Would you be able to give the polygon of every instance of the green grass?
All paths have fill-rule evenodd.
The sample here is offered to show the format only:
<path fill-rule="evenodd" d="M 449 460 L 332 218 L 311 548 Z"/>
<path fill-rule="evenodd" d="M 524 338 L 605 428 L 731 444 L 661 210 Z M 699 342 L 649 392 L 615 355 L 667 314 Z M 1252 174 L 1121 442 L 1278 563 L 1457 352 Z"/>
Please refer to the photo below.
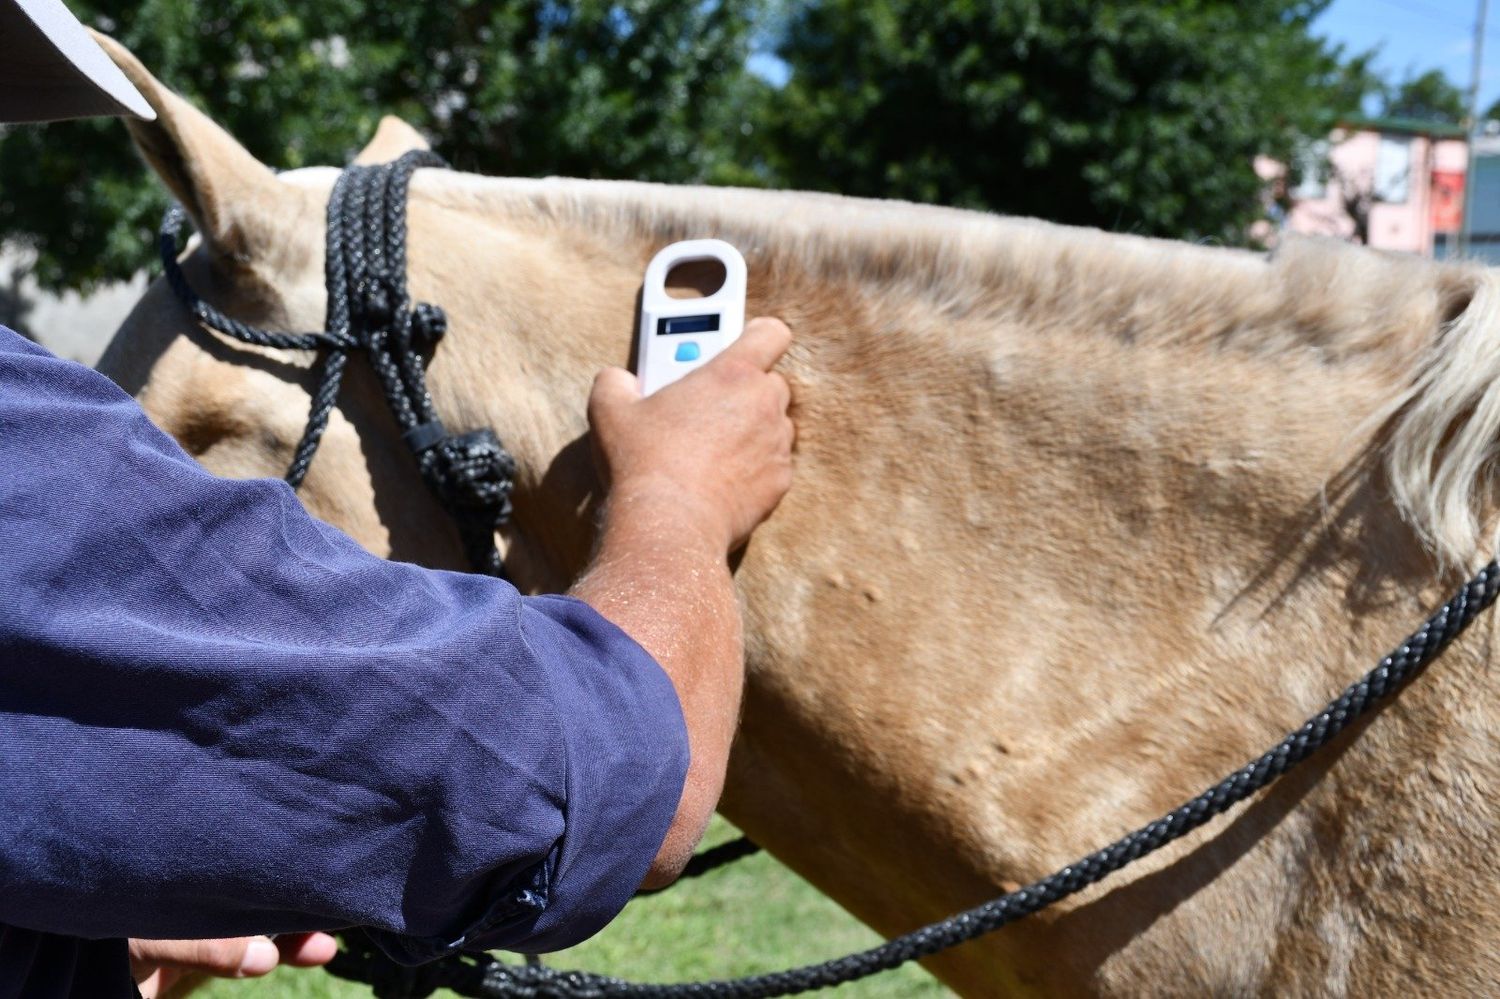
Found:
<path fill-rule="evenodd" d="M 636 980 L 664 982 L 741 976 L 811 963 L 875 945 L 880 938 L 766 854 L 758 854 L 657 895 L 636 899 L 614 923 L 582 946 L 547 957 L 549 966 L 594 971 Z M 337 980 L 319 970 L 282 970 L 256 982 L 217 982 L 195 994 L 210 999 L 370 999 L 368 989 Z M 951 996 L 950 992 L 918 967 L 910 965 L 837 991 L 841 999 L 898 999 Z M 736 836 L 733 827 L 717 817 L 704 843 L 712 845 Z"/>

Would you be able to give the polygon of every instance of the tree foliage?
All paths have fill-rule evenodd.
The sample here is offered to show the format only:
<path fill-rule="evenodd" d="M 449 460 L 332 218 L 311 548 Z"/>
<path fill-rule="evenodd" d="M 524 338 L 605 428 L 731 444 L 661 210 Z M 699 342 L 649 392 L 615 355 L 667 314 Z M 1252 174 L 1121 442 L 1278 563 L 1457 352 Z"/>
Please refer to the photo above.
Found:
<path fill-rule="evenodd" d="M 121 38 L 159 78 L 217 118 L 261 160 L 277 168 L 344 162 L 371 135 L 381 113 L 398 113 L 428 133 L 455 167 L 491 174 L 580 176 L 791 186 L 977 207 L 1142 233 L 1241 241 L 1263 198 L 1251 161 L 1259 152 L 1289 160 L 1300 141 L 1323 135 L 1336 118 L 1354 112 L 1369 82 L 1368 62 L 1346 61 L 1308 28 L 1327 0 L 453 0 L 445 2 L 237 0 L 68 0 L 81 18 Z M 151 261 L 154 229 L 164 200 L 115 121 L 98 120 L 0 131 L 0 236 L 35 246 L 43 284 L 75 286 L 126 274 Z M 785 87 L 768 85 L 745 70 L 751 50 L 770 39 L 791 72 Z"/>
<path fill-rule="evenodd" d="M 1336 118 L 1355 109 L 1341 106 L 1338 54 L 1309 31 L 1309 21 L 1327 5 L 1315 0 L 963 0 L 819 0 L 794 5 L 781 53 L 794 69 L 775 123 L 779 172 L 791 185 L 977 207 L 1147 234 L 1239 240 L 1258 212 L 1262 184 L 1252 169 L 1256 153 L 1288 160 L 1301 137 L 1324 134 Z"/>
<path fill-rule="evenodd" d="M 1387 90 L 1382 107 L 1383 116 L 1457 125 L 1466 119 L 1466 101 L 1463 92 L 1449 80 L 1441 70 L 1434 69 L 1415 76 L 1410 75 Z"/>
<path fill-rule="evenodd" d="M 752 179 L 737 166 L 746 102 L 757 83 L 742 70 L 749 51 L 751 0 L 699 4 L 670 0 L 446 0 L 438 2 L 235 0 L 68 0 L 80 19 L 118 37 L 163 81 L 218 119 L 263 162 L 278 168 L 346 161 L 372 134 L 381 114 L 396 112 L 429 134 L 454 167 L 492 174 L 633 178 L 683 182 L 736 182 Z M 97 120 L 10 129 L 0 139 L 0 232 L 37 248 L 37 277 L 46 285 L 75 285 L 128 274 L 151 259 L 155 227 L 165 203 L 117 121 Z"/>

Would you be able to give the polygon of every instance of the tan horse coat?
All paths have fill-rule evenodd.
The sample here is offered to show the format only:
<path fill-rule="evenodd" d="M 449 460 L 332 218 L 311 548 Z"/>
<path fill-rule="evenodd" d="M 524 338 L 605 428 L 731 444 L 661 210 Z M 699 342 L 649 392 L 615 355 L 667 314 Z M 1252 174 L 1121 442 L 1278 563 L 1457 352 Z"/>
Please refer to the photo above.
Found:
<path fill-rule="evenodd" d="M 586 561 L 598 488 L 588 460 L 582 402 L 597 368 L 628 361 L 639 280 L 650 254 L 672 239 L 716 235 L 738 244 L 750 262 L 750 313 L 781 315 L 797 336 L 786 362 L 799 430 L 795 486 L 737 567 L 748 632 L 750 685 L 723 811 L 760 842 L 880 932 L 897 934 L 1045 874 L 1165 811 L 1262 750 L 1365 669 L 1426 615 L 1480 549 L 1500 407 L 1500 282 L 1489 272 L 1300 242 L 1272 258 L 940 209 L 812 195 L 568 181 L 501 180 L 423 170 L 412 187 L 409 254 L 413 294 L 447 309 L 451 330 L 430 367 L 436 403 L 449 427 L 493 426 L 521 461 L 515 525 L 502 540 L 523 585 L 561 590 Z M 930 962 L 931 970 L 964 994 L 1488 995 L 1500 992 L 1499 698 L 1489 617 L 1389 707 L 1257 800 L 1067 904 Z M 321 329 L 323 212 L 335 171 L 317 168 L 275 177 L 116 47 L 113 51 L 163 117 L 131 131 L 207 235 L 185 264 L 199 293 L 247 322 L 289 330 Z M 102 365 L 201 461 L 226 476 L 280 475 L 307 415 L 310 356 L 248 348 L 197 329 L 160 282 L 126 322 Z M 425 491 L 360 361 L 301 496 L 310 508 L 382 555 L 458 567 L 453 532 Z M 364 156 L 388 159 L 420 139 L 389 120 Z"/>

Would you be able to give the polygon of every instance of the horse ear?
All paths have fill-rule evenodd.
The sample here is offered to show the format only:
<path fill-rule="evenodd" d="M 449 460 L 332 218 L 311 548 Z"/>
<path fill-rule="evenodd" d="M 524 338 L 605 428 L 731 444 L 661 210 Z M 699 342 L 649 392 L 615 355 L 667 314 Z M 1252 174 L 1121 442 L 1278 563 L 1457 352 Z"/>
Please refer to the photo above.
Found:
<path fill-rule="evenodd" d="M 246 226 L 251 212 L 264 210 L 267 197 L 275 197 L 282 190 L 273 173 L 212 120 L 154 78 L 130 51 L 110 37 L 94 32 L 94 37 L 156 112 L 155 121 L 125 118 L 130 135 L 144 157 L 190 215 L 206 243 L 217 252 L 237 259 L 249 254 L 250 248 Z"/>
<path fill-rule="evenodd" d="M 381 119 L 375 135 L 354 160 L 354 164 L 371 165 L 393 161 L 409 151 L 430 149 L 430 145 L 414 127 L 396 116 L 386 115 Z"/>

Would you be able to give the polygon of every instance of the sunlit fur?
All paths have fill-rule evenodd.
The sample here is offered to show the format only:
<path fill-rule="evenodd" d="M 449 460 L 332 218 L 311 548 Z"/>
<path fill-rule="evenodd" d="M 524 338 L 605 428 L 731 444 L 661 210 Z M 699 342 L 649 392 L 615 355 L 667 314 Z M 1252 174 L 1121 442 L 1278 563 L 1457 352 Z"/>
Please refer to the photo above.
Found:
<path fill-rule="evenodd" d="M 740 245 L 751 267 L 750 312 L 783 315 L 796 337 L 785 363 L 799 431 L 795 486 L 737 565 L 751 673 L 724 812 L 812 882 L 882 933 L 899 933 L 1040 876 L 1162 813 L 1271 744 L 1376 660 L 1429 612 L 1466 568 L 1487 557 L 1500 307 L 1490 272 L 1295 240 L 1273 256 L 1126 237 L 964 212 L 816 195 L 480 178 L 423 170 L 412 188 L 409 273 L 416 296 L 443 304 L 452 324 L 430 367 L 435 400 L 448 426 L 492 425 L 516 452 L 522 471 L 506 555 L 524 587 L 561 589 L 586 561 L 599 489 L 590 467 L 582 402 L 595 369 L 626 362 L 644 262 L 668 239 L 716 234 Z M 1476 995 L 1500 993 L 1500 758 L 1493 619 L 1485 619 L 1389 707 L 1259 798 L 1082 896 L 928 964 L 964 995 Z M 273 175 L 116 48 L 112 52 L 162 115 L 131 133 L 209 236 L 184 262 L 196 288 L 231 313 L 277 329 L 322 324 L 322 216 L 334 170 Z M 159 283 L 127 322 L 102 363 L 197 457 L 223 475 L 278 475 L 307 415 L 310 357 L 241 347 L 196 328 Z M 356 364 L 302 499 L 376 553 L 459 566 L 451 529 L 419 483 L 372 381 Z M 392 123 L 367 157 L 391 158 L 416 137 Z"/>

